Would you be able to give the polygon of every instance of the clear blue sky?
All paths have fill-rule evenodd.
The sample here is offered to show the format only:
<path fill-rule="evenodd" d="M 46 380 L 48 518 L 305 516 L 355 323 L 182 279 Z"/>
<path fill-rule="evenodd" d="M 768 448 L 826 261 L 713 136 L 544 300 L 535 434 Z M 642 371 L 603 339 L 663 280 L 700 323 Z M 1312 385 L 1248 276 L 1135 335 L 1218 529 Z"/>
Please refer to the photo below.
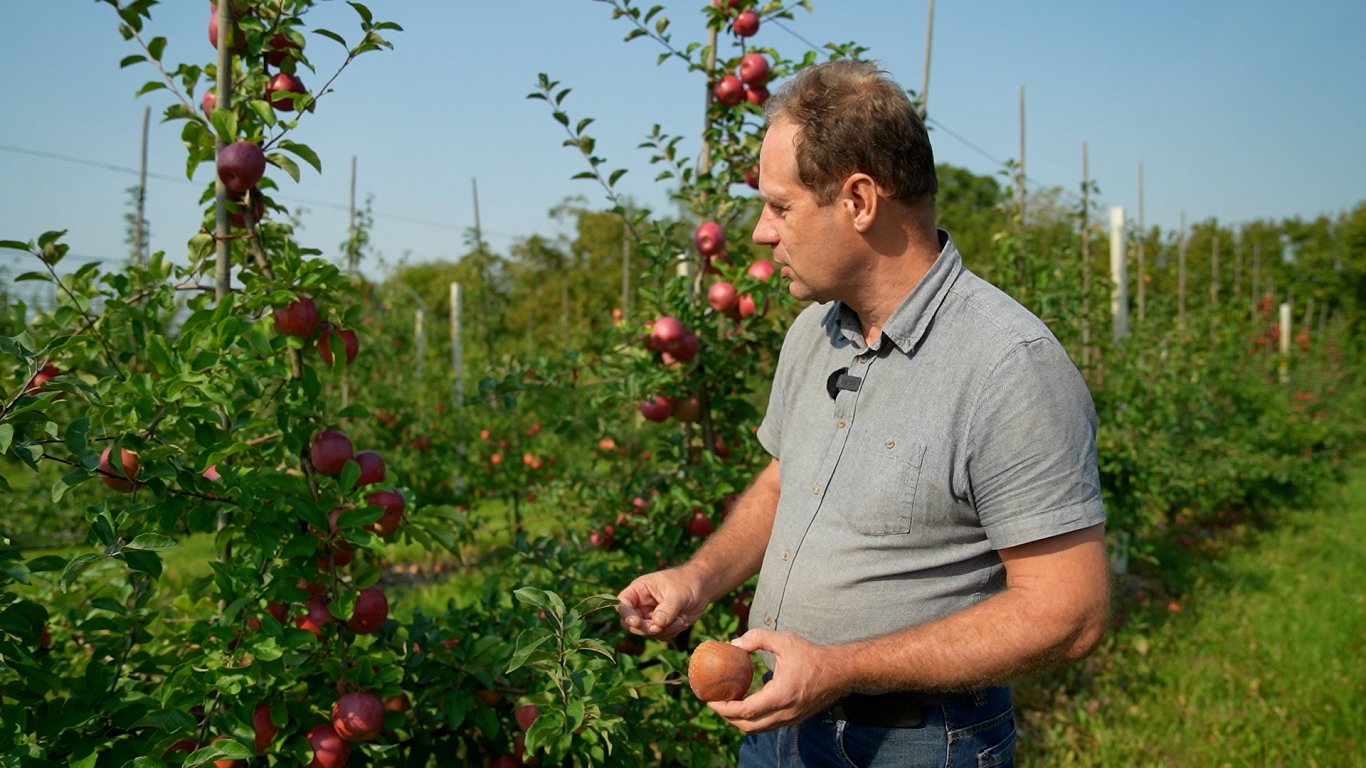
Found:
<path fill-rule="evenodd" d="M 1230 225 L 1254 219 L 1337 214 L 1366 199 L 1366 4 L 1358 0 L 1153 0 L 1145 2 L 938 0 L 928 102 L 937 158 L 988 175 L 1019 154 L 1019 88 L 1026 87 L 1026 167 L 1032 183 L 1078 189 L 1083 141 L 1105 205 L 1124 205 L 1131 220 L 1137 216 L 1139 163 L 1144 165 L 1146 223 L 1174 230 L 1183 211 L 1191 222 L 1213 218 Z M 373 243 L 387 261 L 454 258 L 464 251 L 464 233 L 474 222 L 471 180 L 477 178 L 484 236 L 497 250 L 526 235 L 559 231 L 547 211 L 569 195 L 583 194 L 594 207 L 606 203 L 595 184 L 569 178 L 583 167 L 542 102 L 525 99 L 542 71 L 574 89 L 565 106 L 576 117 L 596 117 L 592 131 L 611 167 L 627 166 L 623 189 L 649 206 L 665 207 L 665 193 L 639 144 L 656 122 L 696 149 L 704 84 L 673 61 L 656 67 L 657 47 L 647 40 L 621 42 L 629 28 L 594 0 L 442 0 L 371 3 L 373 12 L 406 28 L 390 36 L 396 49 L 360 57 L 293 135 L 324 157 L 322 176 L 305 167 L 302 184 L 274 171 L 285 203 L 303 207 L 301 241 L 335 255 L 345 233 L 351 157 L 357 157 L 359 199 L 373 196 Z M 0 32 L 0 239 L 30 240 L 46 229 L 68 229 L 73 252 L 82 258 L 123 259 L 127 189 L 136 183 L 143 107 L 153 111 L 148 202 L 153 247 L 181 260 L 198 221 L 198 194 L 210 177 L 208 165 L 187 182 L 178 125 L 158 123 L 167 95 L 133 96 L 157 72 L 145 64 L 119 70 L 119 59 L 138 51 L 119 36 L 113 9 L 91 0 L 7 0 Z M 926 0 L 814 0 L 815 10 L 781 26 L 766 24 L 752 41 L 796 55 L 813 43 L 857 41 L 907 87 L 921 88 L 927 17 Z M 156 9 L 149 33 L 170 38 L 165 60 L 208 63 L 212 53 L 205 36 L 208 2 L 169 0 Z M 680 41 L 702 38 L 701 0 L 661 0 Z M 328 0 L 309 20 L 354 39 L 354 12 L 341 1 Z M 340 47 L 313 37 L 308 50 L 319 73 L 305 76 L 309 87 L 318 87 L 340 62 Z M 16 274 L 15 254 L 0 254 L 0 280 Z"/>

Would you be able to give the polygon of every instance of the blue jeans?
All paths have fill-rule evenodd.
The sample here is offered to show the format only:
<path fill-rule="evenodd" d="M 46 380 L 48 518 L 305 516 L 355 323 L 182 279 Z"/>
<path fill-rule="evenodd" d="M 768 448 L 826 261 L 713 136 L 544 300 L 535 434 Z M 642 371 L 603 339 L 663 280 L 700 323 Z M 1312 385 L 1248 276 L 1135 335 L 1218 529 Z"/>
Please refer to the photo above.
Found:
<path fill-rule="evenodd" d="M 967 694 L 924 706 L 924 725 L 914 728 L 887 728 L 836 720 L 818 715 L 796 725 L 744 736 L 737 767 L 742 768 L 1012 768 L 1016 733 L 1009 687 L 999 687 L 982 690 L 979 695 Z"/>

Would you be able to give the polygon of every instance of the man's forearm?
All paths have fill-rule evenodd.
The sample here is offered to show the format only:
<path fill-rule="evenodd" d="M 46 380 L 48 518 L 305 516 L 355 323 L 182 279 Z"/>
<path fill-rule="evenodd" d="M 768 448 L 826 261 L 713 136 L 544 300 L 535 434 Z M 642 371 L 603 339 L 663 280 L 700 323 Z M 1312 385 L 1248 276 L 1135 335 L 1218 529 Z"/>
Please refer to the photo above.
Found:
<path fill-rule="evenodd" d="M 936 621 L 867 640 L 832 647 L 830 655 L 835 661 L 837 694 L 899 690 L 956 690 L 998 683 L 1062 661 L 1079 659 L 1089 653 L 1102 636 L 1108 614 L 1108 576 L 1104 555 L 1103 530 L 1098 528 L 1071 534 L 1066 551 L 1037 554 L 1035 559 L 1050 558 L 1057 574 L 1009 565 L 1018 572 L 1008 577 L 1007 589 L 969 608 Z"/>
<path fill-rule="evenodd" d="M 682 568 L 697 575 L 709 603 L 731 591 L 759 571 L 771 533 L 780 493 L 778 461 L 774 460 L 758 476 L 737 501 L 730 514 L 716 532 L 710 536 Z"/>

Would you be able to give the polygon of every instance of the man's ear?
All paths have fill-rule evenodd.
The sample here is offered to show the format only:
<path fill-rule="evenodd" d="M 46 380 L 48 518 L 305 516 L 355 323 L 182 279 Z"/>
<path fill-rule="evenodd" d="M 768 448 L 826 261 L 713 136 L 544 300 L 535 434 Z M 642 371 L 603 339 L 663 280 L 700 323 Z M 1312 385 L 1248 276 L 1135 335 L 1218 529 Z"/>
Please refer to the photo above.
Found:
<path fill-rule="evenodd" d="M 880 190 L 875 180 L 863 173 L 853 173 L 845 182 L 842 189 L 843 202 L 849 212 L 851 220 L 856 230 L 862 233 L 869 231 L 876 216 L 880 199 Z"/>

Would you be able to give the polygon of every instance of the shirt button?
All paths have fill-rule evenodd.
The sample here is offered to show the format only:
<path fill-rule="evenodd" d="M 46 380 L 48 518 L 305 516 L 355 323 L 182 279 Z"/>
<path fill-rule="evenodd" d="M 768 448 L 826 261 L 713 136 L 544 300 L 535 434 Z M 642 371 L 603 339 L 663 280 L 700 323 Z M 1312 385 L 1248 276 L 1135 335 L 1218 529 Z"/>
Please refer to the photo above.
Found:
<path fill-rule="evenodd" d="M 842 419 L 841 419 L 837 421 L 837 427 L 843 429 L 846 425 L 846 421 Z"/>
<path fill-rule="evenodd" d="M 763 625 L 771 627 L 773 623 L 773 619 L 770 615 L 766 615 L 763 620 Z"/>
<path fill-rule="evenodd" d="M 786 561 L 789 559 L 790 555 L 790 551 L 784 551 L 781 555 L 781 560 Z"/>
<path fill-rule="evenodd" d="M 820 492 L 820 486 L 817 484 L 813 484 L 811 488 L 812 493 L 818 495 Z"/>
<path fill-rule="evenodd" d="M 890 449 L 895 447 L 895 440 L 891 439 L 887 439 L 885 443 L 886 448 Z"/>

